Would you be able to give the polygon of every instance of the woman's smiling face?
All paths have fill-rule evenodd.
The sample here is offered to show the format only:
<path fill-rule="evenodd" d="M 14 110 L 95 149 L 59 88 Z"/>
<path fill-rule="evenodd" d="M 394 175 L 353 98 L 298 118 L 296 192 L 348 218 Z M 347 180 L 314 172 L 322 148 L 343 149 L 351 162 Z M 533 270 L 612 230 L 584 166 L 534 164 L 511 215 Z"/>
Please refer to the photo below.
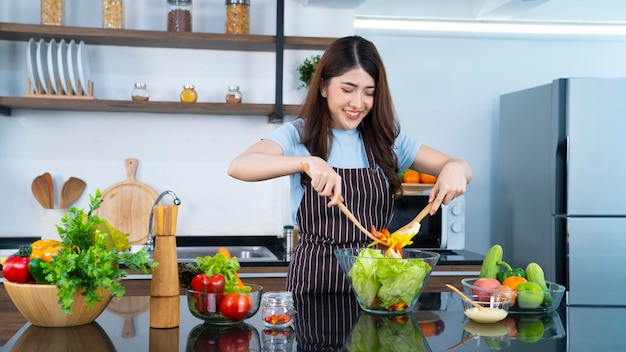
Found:
<path fill-rule="evenodd" d="M 337 129 L 348 130 L 355 129 L 371 110 L 374 102 L 375 83 L 373 78 L 361 68 L 358 67 L 349 71 L 342 75 L 331 78 L 322 89 L 321 93 L 327 100 L 328 106 L 332 120 L 332 127 Z"/>

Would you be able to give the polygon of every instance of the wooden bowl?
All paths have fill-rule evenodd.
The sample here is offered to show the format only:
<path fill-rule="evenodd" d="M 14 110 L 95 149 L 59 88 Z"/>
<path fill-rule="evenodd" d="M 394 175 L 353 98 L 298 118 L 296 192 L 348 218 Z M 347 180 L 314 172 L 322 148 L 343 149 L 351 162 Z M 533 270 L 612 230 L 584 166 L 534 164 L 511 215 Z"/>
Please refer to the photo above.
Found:
<path fill-rule="evenodd" d="M 112 296 L 108 290 L 102 292 L 102 300 L 89 309 L 85 302 L 85 297 L 78 292 L 74 295 L 74 301 L 71 306 L 72 314 L 68 314 L 62 311 L 57 296 L 58 289 L 55 285 L 29 284 L 13 283 L 5 280 L 4 285 L 12 301 L 20 312 L 31 324 L 42 327 L 69 327 L 83 325 L 93 322 L 104 310 L 111 300 Z"/>

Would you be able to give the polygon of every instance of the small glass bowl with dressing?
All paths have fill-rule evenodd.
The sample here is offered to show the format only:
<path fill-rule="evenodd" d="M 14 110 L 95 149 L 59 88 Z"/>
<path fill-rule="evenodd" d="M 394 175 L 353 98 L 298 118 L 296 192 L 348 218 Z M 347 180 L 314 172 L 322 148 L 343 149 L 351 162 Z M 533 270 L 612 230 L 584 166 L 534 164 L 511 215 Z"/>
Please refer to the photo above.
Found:
<path fill-rule="evenodd" d="M 477 295 L 467 296 L 473 301 L 462 300 L 465 315 L 473 321 L 480 323 L 495 323 L 501 321 L 507 317 L 510 305 L 510 301 L 508 298 L 500 296 L 492 296 L 485 300 L 484 298 Z M 476 305 L 481 307 L 479 309 Z"/>

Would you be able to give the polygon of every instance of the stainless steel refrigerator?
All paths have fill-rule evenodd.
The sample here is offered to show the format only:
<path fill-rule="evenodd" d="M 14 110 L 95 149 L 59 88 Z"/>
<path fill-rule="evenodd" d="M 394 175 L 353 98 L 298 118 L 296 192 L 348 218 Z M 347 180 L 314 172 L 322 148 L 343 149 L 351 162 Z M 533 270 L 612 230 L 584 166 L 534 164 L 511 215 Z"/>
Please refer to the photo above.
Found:
<path fill-rule="evenodd" d="M 533 260 L 543 267 L 548 280 L 564 284 L 567 288 L 567 303 L 571 305 L 626 305 L 626 78 L 569 78 L 554 80 L 552 83 L 500 96 L 500 103 L 495 218 L 496 240 L 503 245 L 505 258 L 516 266 L 524 266 Z"/>

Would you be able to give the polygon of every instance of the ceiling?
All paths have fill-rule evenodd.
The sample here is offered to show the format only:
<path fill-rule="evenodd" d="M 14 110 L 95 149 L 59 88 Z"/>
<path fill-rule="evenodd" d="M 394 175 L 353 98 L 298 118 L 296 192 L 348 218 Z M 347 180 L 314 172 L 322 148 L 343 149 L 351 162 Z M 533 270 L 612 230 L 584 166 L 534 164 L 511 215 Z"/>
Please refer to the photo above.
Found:
<path fill-rule="evenodd" d="M 620 0 L 302 0 L 306 6 L 317 6 L 353 8 L 357 18 L 375 17 L 380 18 L 400 18 L 409 19 L 472 21 L 522 21 L 545 22 L 606 23 L 626 24 L 626 0 Z"/>

